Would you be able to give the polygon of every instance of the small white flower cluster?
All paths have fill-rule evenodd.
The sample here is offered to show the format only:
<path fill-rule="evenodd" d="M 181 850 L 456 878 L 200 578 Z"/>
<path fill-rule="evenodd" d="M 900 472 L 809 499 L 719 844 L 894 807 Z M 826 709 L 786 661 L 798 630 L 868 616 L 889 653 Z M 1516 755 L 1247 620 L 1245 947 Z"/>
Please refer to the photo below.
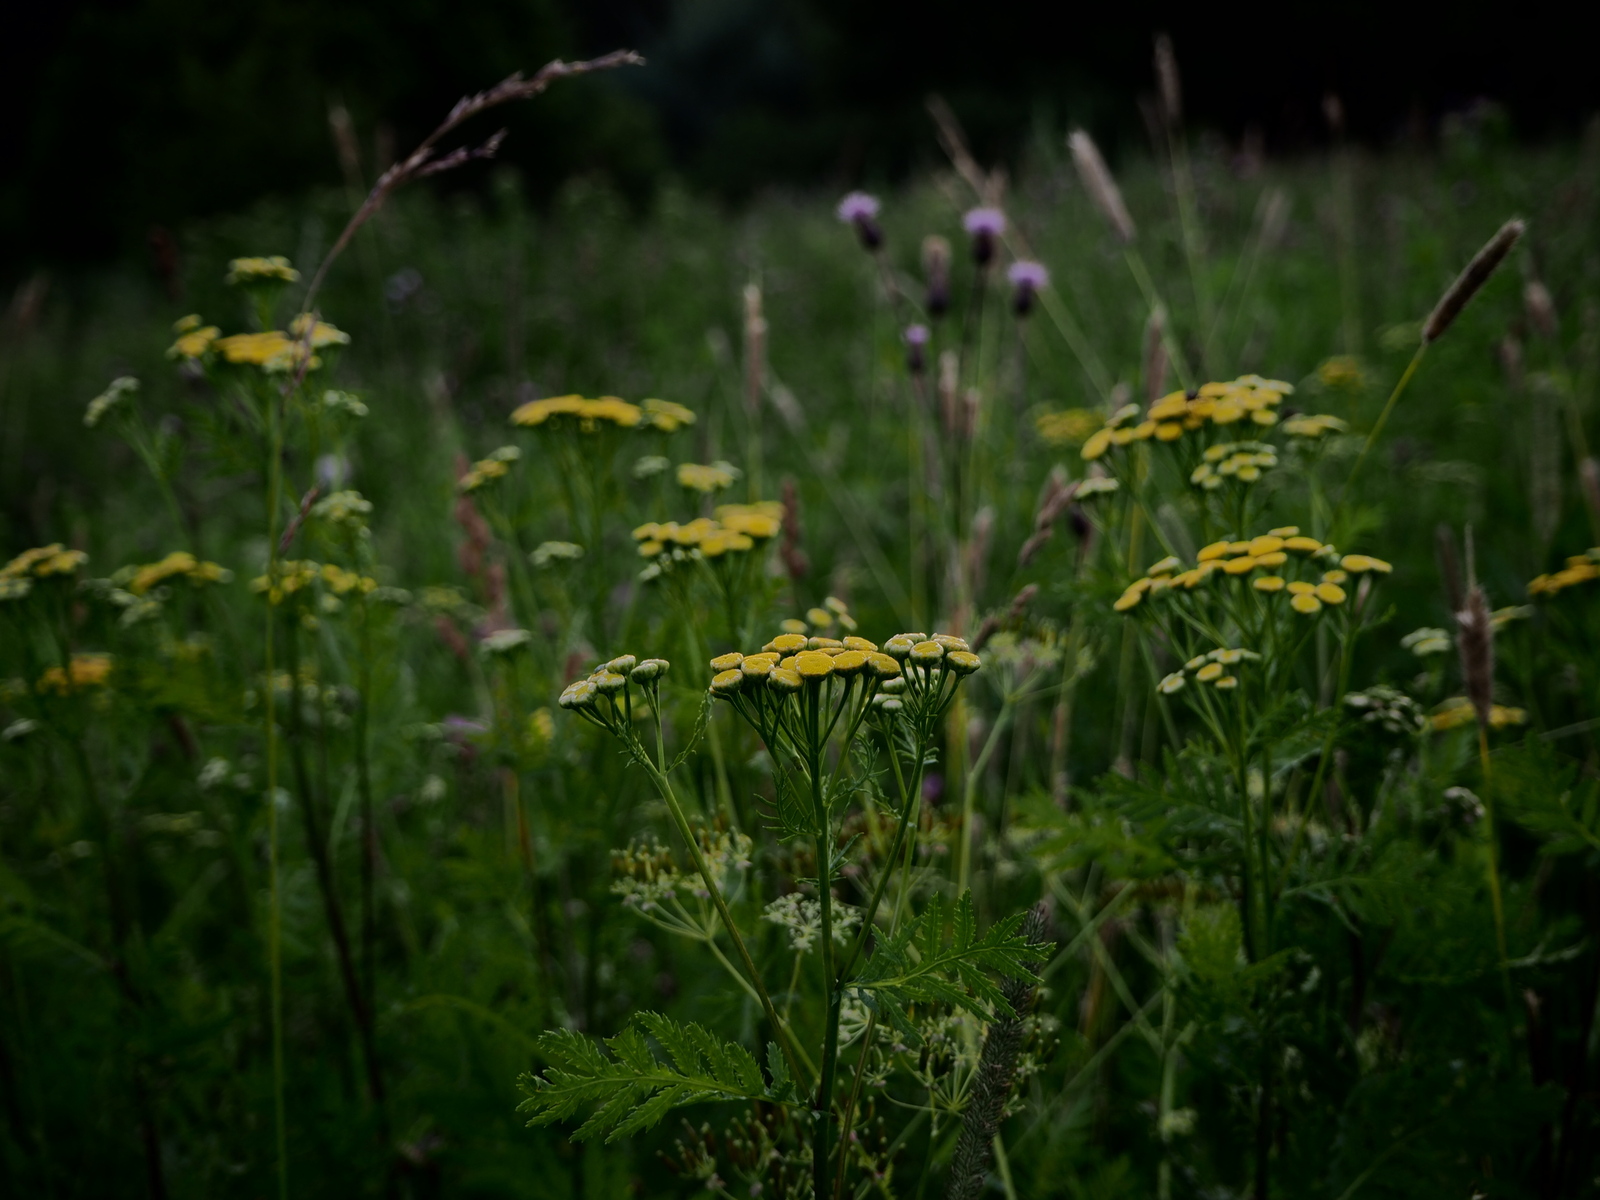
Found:
<path fill-rule="evenodd" d="M 1344 698 L 1345 704 L 1361 713 L 1363 723 L 1375 724 L 1391 734 L 1418 734 L 1427 723 L 1420 705 L 1408 695 L 1388 685 L 1376 684 L 1362 692 L 1349 693 Z"/>
<path fill-rule="evenodd" d="M 788 929 L 791 949 L 798 953 L 807 953 L 814 947 L 821 935 L 821 905 L 818 899 L 795 892 L 790 892 L 770 902 L 763 911 L 763 919 Z M 861 917 L 860 909 L 837 903 L 833 909 L 833 937 L 835 942 L 841 945 L 847 944 L 852 930 L 859 924 Z"/>

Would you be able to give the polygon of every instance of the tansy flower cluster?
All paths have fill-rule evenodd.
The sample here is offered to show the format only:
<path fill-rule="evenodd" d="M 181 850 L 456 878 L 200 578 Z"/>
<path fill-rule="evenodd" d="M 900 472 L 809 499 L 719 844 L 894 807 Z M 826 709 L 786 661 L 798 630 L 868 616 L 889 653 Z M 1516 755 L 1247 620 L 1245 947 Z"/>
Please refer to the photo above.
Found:
<path fill-rule="evenodd" d="M 1169 696 L 1181 691 L 1192 677 L 1197 684 L 1208 685 L 1221 690 L 1231 690 L 1238 687 L 1239 681 L 1233 670 L 1241 664 L 1260 660 L 1261 654 L 1243 648 L 1219 648 L 1190 659 L 1181 670 L 1168 674 L 1158 683 L 1158 691 Z"/>
<path fill-rule="evenodd" d="M 670 669 L 670 663 L 665 659 L 651 658 L 640 661 L 633 654 L 624 654 L 601 664 L 587 678 L 574 681 L 563 690 L 558 701 L 560 708 L 576 713 L 592 723 L 625 739 L 631 736 L 633 713 L 630 684 L 638 685 L 652 698 L 662 679 Z"/>
<path fill-rule="evenodd" d="M 251 591 L 265 593 L 270 604 L 277 605 L 320 582 L 326 595 L 341 597 L 353 592 L 365 595 L 374 591 L 378 585 L 376 580 L 333 564 L 321 564 L 308 560 L 287 560 L 277 564 L 277 577 L 269 584 L 268 576 L 262 575 L 251 581 Z"/>
<path fill-rule="evenodd" d="M 1284 433 L 1290 437 L 1309 440 L 1317 439 L 1329 433 L 1346 431 L 1347 423 L 1338 417 L 1322 414 L 1300 414 L 1286 419 L 1281 428 Z"/>
<path fill-rule="evenodd" d="M 1263 472 L 1276 466 L 1278 462 L 1275 448 L 1268 444 L 1254 441 L 1221 443 L 1209 447 L 1204 451 L 1203 460 L 1190 474 L 1190 482 L 1205 490 L 1215 490 L 1230 480 L 1249 485 L 1259 480 Z"/>
<path fill-rule="evenodd" d="M 962 638 L 943 634 L 902 633 L 891 638 L 882 646 L 854 635 L 842 639 L 783 632 L 754 654 L 730 653 L 711 660 L 711 695 L 726 701 L 769 742 L 784 741 L 803 757 L 817 753 L 848 710 L 854 713 L 847 726 L 847 741 L 869 710 L 891 720 L 905 710 L 918 725 L 936 721 L 949 706 L 962 679 L 981 668 L 981 661 Z M 796 696 L 798 707 L 785 703 Z"/>
<path fill-rule="evenodd" d="M 1553 596 L 1566 588 L 1600 579 L 1600 548 L 1593 548 L 1585 554 L 1567 557 L 1565 569 L 1552 573 L 1539 575 L 1528 584 L 1527 591 L 1530 596 Z"/>
<path fill-rule="evenodd" d="M 457 487 L 462 494 L 471 494 L 489 484 L 505 477 L 509 472 L 511 464 L 519 460 L 522 451 L 516 446 L 505 446 L 497 449 L 484 459 L 474 463 L 458 482 Z"/>
<path fill-rule="evenodd" d="M 38 681 L 37 689 L 40 693 L 53 692 L 59 695 L 66 695 L 81 689 L 104 686 L 109 678 L 112 666 L 112 657 L 105 654 L 82 653 L 71 656 L 68 671 L 59 666 L 54 666 L 46 670 Z"/>
<path fill-rule="evenodd" d="M 1470 700 L 1462 695 L 1445 700 L 1429 719 L 1429 724 L 1434 731 L 1444 731 L 1475 723 L 1476 713 Z M 1493 704 L 1490 710 L 1489 724 L 1493 728 L 1498 729 L 1525 724 L 1528 716 L 1524 709 Z"/>
<path fill-rule="evenodd" d="M 284 373 L 296 369 L 305 361 L 309 370 L 319 369 L 322 364 L 321 356 L 308 352 L 302 339 L 276 330 L 254 333 L 238 334 L 216 339 L 207 348 L 219 354 L 229 364 L 255 366 L 268 373 Z M 348 336 L 330 326 L 321 326 L 319 322 L 319 328 L 339 335 L 335 339 L 325 332 L 320 343 L 313 336 L 313 346 L 348 343 Z"/>
<path fill-rule="evenodd" d="M 43 578 L 72 574 L 86 564 L 88 557 L 83 551 L 65 549 L 61 543 L 53 543 L 48 545 L 27 550 L 16 556 L 0 569 L 0 579 L 26 577 Z"/>
<path fill-rule="evenodd" d="M 268 256 L 264 257 L 244 257 L 231 260 L 225 282 L 233 286 L 248 286 L 266 283 L 286 284 L 299 281 L 300 275 L 285 256 Z"/>
<path fill-rule="evenodd" d="M 189 360 L 201 358 L 220 336 L 220 329 L 215 326 L 203 326 L 202 319 L 198 314 L 190 314 L 173 323 L 173 331 L 178 338 L 166 352 L 168 358 Z"/>
<path fill-rule="evenodd" d="M 583 433 L 595 433 L 606 427 L 630 429 L 643 427 L 669 433 L 694 422 L 695 416 L 692 411 L 676 403 L 652 399 L 637 405 L 613 396 L 590 399 L 574 394 L 526 402 L 513 411 L 511 419 L 514 424 L 530 428 L 548 428 L 554 430 L 572 427 Z"/>
<path fill-rule="evenodd" d="M 1268 595 L 1286 594 L 1295 613 L 1312 616 L 1326 606 L 1340 606 L 1348 597 L 1343 585 L 1351 574 L 1373 573 L 1388 574 L 1393 567 L 1383 560 L 1360 554 L 1339 555 L 1335 548 L 1310 537 L 1300 535 L 1296 526 L 1278 528 L 1249 540 L 1215 542 L 1198 551 L 1196 566 L 1185 570 L 1179 558 L 1171 555 L 1152 565 L 1145 576 L 1132 582 L 1113 605 L 1114 611 L 1128 612 L 1150 597 L 1169 592 L 1192 591 L 1217 574 L 1242 580 L 1248 575 L 1252 589 Z"/>
<path fill-rule="evenodd" d="M 676 472 L 676 479 L 680 486 L 688 490 L 707 495 L 729 488 L 739 479 L 741 472 L 731 464 L 720 460 L 711 464 L 684 463 L 679 465 Z"/>
<path fill-rule="evenodd" d="M 781 506 L 775 502 L 762 502 L 754 504 L 718 506 L 715 518 L 700 518 L 681 524 L 677 522 L 648 522 L 632 530 L 640 556 L 658 561 L 652 564 L 659 567 L 694 558 L 715 559 L 728 554 L 746 553 L 775 536 L 781 528 Z"/>
<path fill-rule="evenodd" d="M 1205 384 L 1192 393 L 1174 392 L 1153 403 L 1138 424 L 1130 423 L 1140 412 L 1136 404 L 1122 406 L 1085 442 L 1080 455 L 1089 462 L 1105 455 L 1110 449 L 1144 439 L 1170 443 L 1207 425 L 1226 426 L 1248 419 L 1259 426 L 1271 426 L 1277 423 L 1276 406 L 1295 389 L 1285 382 L 1248 375 L 1227 383 L 1213 382 Z"/>
<path fill-rule="evenodd" d="M 232 572 L 213 562 L 198 560 L 193 554 L 186 551 L 174 551 L 157 562 L 124 569 L 129 572 L 125 585 L 127 590 L 135 595 L 142 595 L 171 579 L 182 577 L 195 584 L 226 582 L 232 578 Z"/>
<path fill-rule="evenodd" d="M 803 618 L 789 618 L 780 622 L 780 632 L 788 634 L 830 634 L 836 624 L 846 633 L 855 632 L 857 624 L 844 601 L 834 596 L 828 596 L 822 605 L 809 609 Z"/>
<path fill-rule="evenodd" d="M 1081 407 L 1066 410 L 1042 413 L 1035 420 L 1036 428 L 1043 439 L 1051 445 L 1078 445 L 1086 441 L 1102 424 L 1101 419 L 1092 411 Z"/>
<path fill-rule="evenodd" d="M 87 563 L 87 556 L 83 551 L 65 549 L 59 542 L 45 546 L 29 549 L 16 556 L 0 569 L 0 601 L 20 600 L 31 591 L 34 580 L 70 576 Z"/>

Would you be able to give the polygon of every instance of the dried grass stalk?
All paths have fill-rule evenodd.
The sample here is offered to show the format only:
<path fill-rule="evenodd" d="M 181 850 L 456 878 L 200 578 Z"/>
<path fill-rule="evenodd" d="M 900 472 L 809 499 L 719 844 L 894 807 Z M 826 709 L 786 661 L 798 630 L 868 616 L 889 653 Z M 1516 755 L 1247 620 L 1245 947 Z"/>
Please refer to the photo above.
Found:
<path fill-rule="evenodd" d="M 1181 82 L 1175 55 L 1170 37 L 1164 32 L 1157 35 L 1155 41 L 1154 64 L 1161 100 L 1163 117 L 1170 129 L 1175 129 L 1181 124 L 1182 114 Z"/>
<path fill-rule="evenodd" d="M 1080 128 L 1069 135 L 1068 144 L 1080 177 L 1093 202 L 1110 224 L 1121 242 L 1128 244 L 1135 239 L 1137 231 L 1117 185 L 1092 138 Z"/>
<path fill-rule="evenodd" d="M 1425 323 L 1422 338 L 1424 346 L 1438 340 L 1505 259 L 1525 231 L 1525 222 L 1519 218 L 1513 218 L 1505 223 L 1474 257 L 1443 295 Z"/>
<path fill-rule="evenodd" d="M 1152 404 L 1165 394 L 1169 361 L 1165 346 L 1166 320 L 1164 309 L 1159 305 L 1151 310 L 1145 329 L 1143 364 L 1143 377 L 1145 382 L 1147 403 Z"/>
<path fill-rule="evenodd" d="M 1559 334 L 1559 322 L 1552 295 L 1544 283 L 1537 279 L 1531 279 L 1524 285 L 1524 305 L 1529 324 L 1540 336 L 1548 340 L 1554 340 Z"/>
<path fill-rule="evenodd" d="M 1466 694 L 1473 707 L 1480 726 L 1487 729 L 1492 705 L 1493 673 L 1493 632 L 1489 607 L 1483 588 L 1475 583 L 1469 589 L 1464 607 L 1456 613 L 1458 630 L 1457 641 Z"/>

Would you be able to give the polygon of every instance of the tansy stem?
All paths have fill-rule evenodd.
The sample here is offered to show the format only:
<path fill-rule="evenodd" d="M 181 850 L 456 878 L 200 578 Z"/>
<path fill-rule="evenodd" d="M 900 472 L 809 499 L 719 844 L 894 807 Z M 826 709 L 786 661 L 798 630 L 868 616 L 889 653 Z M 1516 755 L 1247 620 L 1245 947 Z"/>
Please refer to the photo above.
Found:
<path fill-rule="evenodd" d="M 782 1048 L 791 1071 L 797 1079 L 804 1078 L 787 1027 L 778 1016 L 760 974 L 728 909 L 720 888 L 714 878 L 680 804 L 665 773 L 662 732 L 658 721 L 657 741 L 660 765 L 644 762 L 704 883 L 721 920 L 728 932 L 740 961 L 754 988 L 766 1018 Z"/>
<path fill-rule="evenodd" d="M 277 582 L 278 511 L 281 500 L 282 474 L 282 437 L 278 396 L 268 391 L 267 579 L 264 645 L 265 675 L 262 691 L 268 821 L 269 911 L 268 941 L 273 1068 L 274 1115 L 279 1200 L 288 1200 L 286 1133 L 285 1127 L 281 947 L 281 909 L 279 849 L 276 722 L 275 718 L 274 615 L 271 597 Z"/>

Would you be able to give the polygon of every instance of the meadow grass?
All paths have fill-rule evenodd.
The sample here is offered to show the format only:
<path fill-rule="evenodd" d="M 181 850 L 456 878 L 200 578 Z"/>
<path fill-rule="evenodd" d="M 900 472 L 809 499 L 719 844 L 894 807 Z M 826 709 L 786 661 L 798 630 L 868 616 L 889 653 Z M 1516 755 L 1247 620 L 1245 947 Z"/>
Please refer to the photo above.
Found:
<path fill-rule="evenodd" d="M 1600 344 L 1593 274 L 1596 147 L 1515 148 L 1466 120 L 1429 150 L 1252 164 L 1205 143 L 1118 174 L 1135 239 L 1108 225 L 1061 138 L 1042 135 L 1010 187 L 967 164 L 880 195 L 875 252 L 824 195 L 773 195 L 733 213 L 668 185 L 642 214 L 590 179 L 535 213 L 506 174 L 477 195 L 402 194 L 357 234 L 315 304 L 349 338 L 306 375 L 228 363 L 215 345 L 168 355 L 187 313 L 228 335 L 287 324 L 302 283 L 227 285 L 234 259 L 282 254 L 310 274 L 351 213 L 340 194 L 270 205 L 188 231 L 175 296 L 129 269 L 18 292 L 0 366 L 0 546 L 64 545 L 0 577 L 0 885 L 0 1142 L 7 1174 L 35 1194 L 212 1193 L 531 1195 L 1137 1195 L 1573 1194 L 1592 1172 L 1596 906 L 1595 566 L 1577 556 L 1600 540 L 1582 483 Z M 792 638 L 866 636 L 901 665 L 777 693 L 728 679 L 788 619 Z M 1524 239 L 1417 364 L 1426 317 L 1471 256 L 1514 214 L 1528 221 Z M 953 304 L 937 322 L 922 312 L 924 236 L 950 241 Z M 962 216 L 985 200 L 1008 218 L 990 267 L 976 267 Z M 921 653 L 891 639 L 906 628 L 966 638 L 982 665 L 957 685 L 955 641 Z M 1015 258 L 1049 268 L 1024 316 L 1004 269 Z M 282 959 L 282 1085 L 273 1074 L 272 944 Z M 572 1136 L 595 1102 L 622 1098 L 591 1127 L 625 1134 L 607 1146 Z M 1167 444 L 1142 423 L 1164 400 L 1186 429 Z M 908 324 L 934 326 L 920 368 L 908 368 Z M 624 399 L 602 409 L 536 407 L 566 394 Z M 1173 399 L 1181 379 L 1259 382 Z M 1439 528 L 1472 549 L 1453 570 Z M 1471 656 L 1490 620 L 1495 665 Z M 1335 418 L 1300 437 L 1290 413 Z M 1193 406 L 1240 403 L 1239 424 Z"/>

